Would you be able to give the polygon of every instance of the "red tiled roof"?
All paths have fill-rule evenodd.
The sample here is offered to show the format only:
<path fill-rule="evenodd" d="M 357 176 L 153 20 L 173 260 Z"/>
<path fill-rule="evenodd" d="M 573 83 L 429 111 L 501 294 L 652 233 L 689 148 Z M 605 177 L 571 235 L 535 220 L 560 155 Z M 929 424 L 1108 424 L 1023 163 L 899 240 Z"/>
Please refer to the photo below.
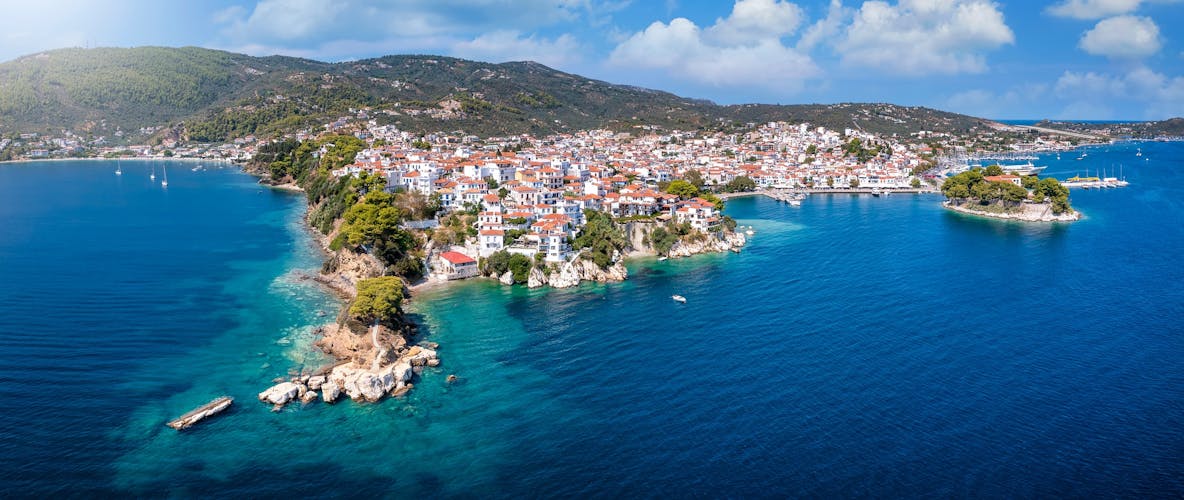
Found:
<path fill-rule="evenodd" d="M 440 257 L 455 265 L 460 264 L 475 263 L 475 260 L 459 252 L 448 251 L 440 254 Z"/>

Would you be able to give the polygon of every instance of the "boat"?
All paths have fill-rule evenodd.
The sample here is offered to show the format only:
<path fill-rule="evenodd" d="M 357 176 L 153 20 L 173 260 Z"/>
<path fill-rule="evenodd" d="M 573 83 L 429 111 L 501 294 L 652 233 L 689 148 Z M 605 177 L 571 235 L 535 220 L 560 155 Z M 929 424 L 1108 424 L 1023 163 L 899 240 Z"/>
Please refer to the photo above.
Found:
<path fill-rule="evenodd" d="M 167 172 L 167 166 L 162 168 L 164 168 L 163 174 L 162 187 L 167 187 L 168 185 Z"/>
<path fill-rule="evenodd" d="M 1030 161 L 1023 164 L 1013 165 L 999 165 L 1005 174 L 1019 175 L 1021 176 L 1036 175 L 1043 171 L 1047 166 L 1036 166 Z"/>
<path fill-rule="evenodd" d="M 664 256 L 661 256 L 656 260 L 660 261 L 664 261 L 668 260 L 668 256 L 662 255 Z"/>
<path fill-rule="evenodd" d="M 115 172 L 115 175 L 122 175 L 121 166 L 117 161 L 117 168 Z"/>
<path fill-rule="evenodd" d="M 883 193 L 880 188 L 872 188 L 871 193 L 872 195 L 878 197 Z"/>
<path fill-rule="evenodd" d="M 674 301 L 681 303 L 686 303 L 687 299 L 685 297 L 676 294 L 671 297 Z"/>
<path fill-rule="evenodd" d="M 153 163 L 152 168 L 152 170 L 150 174 L 150 180 L 155 180 L 155 166 Z"/>
<path fill-rule="evenodd" d="M 792 206 L 797 207 L 801 207 L 801 200 L 799 199 L 792 199 L 787 202 Z"/>
<path fill-rule="evenodd" d="M 1136 154 L 1135 156 L 1138 157 L 1142 157 L 1143 155 L 1140 148 Z"/>

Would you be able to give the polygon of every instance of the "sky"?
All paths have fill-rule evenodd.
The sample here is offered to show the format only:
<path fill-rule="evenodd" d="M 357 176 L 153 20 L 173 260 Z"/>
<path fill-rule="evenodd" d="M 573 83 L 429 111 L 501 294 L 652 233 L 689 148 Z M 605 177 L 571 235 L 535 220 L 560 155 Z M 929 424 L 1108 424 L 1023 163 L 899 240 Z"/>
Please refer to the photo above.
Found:
<path fill-rule="evenodd" d="M 853 102 L 882 102 L 930 107 L 996 119 L 1162 119 L 1184 115 L 1184 0 L 884 0 L 217 0 L 185 2 L 150 0 L 41 0 L 37 2 L 6 2 L 0 33 L 0 61 L 61 47 L 199 46 L 257 55 L 281 54 L 334 62 L 395 54 L 436 54 L 492 62 L 533 60 L 563 71 L 616 83 L 642 86 L 727 104 L 755 102 L 781 104 Z"/>

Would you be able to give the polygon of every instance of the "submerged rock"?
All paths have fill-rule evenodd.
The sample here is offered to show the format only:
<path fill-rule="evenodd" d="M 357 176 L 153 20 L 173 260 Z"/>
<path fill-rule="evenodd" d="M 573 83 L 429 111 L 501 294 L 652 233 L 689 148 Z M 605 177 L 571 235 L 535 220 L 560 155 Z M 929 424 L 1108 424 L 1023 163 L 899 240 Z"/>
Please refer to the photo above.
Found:
<path fill-rule="evenodd" d="M 436 351 L 418 346 L 414 346 L 401 358 L 412 366 L 422 366 L 427 364 L 431 361 L 437 359 L 437 355 Z"/>
<path fill-rule="evenodd" d="M 303 404 L 308 404 L 313 402 L 317 400 L 318 394 L 313 391 L 307 391 L 300 399 Z"/>

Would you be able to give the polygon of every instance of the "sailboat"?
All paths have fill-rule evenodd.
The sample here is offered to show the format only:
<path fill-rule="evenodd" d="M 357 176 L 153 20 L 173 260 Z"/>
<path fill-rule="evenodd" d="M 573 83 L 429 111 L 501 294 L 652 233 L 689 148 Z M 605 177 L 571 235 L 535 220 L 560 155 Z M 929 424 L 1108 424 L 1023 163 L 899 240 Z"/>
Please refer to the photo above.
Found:
<path fill-rule="evenodd" d="M 122 172 L 120 163 L 117 160 L 117 168 L 115 172 L 116 175 L 122 175 Z"/>
<path fill-rule="evenodd" d="M 155 165 L 153 162 L 152 166 L 152 170 L 150 174 L 150 180 L 155 180 Z"/>
<path fill-rule="evenodd" d="M 162 187 L 167 187 L 168 185 L 167 172 L 167 166 L 163 166 L 163 174 Z"/>

